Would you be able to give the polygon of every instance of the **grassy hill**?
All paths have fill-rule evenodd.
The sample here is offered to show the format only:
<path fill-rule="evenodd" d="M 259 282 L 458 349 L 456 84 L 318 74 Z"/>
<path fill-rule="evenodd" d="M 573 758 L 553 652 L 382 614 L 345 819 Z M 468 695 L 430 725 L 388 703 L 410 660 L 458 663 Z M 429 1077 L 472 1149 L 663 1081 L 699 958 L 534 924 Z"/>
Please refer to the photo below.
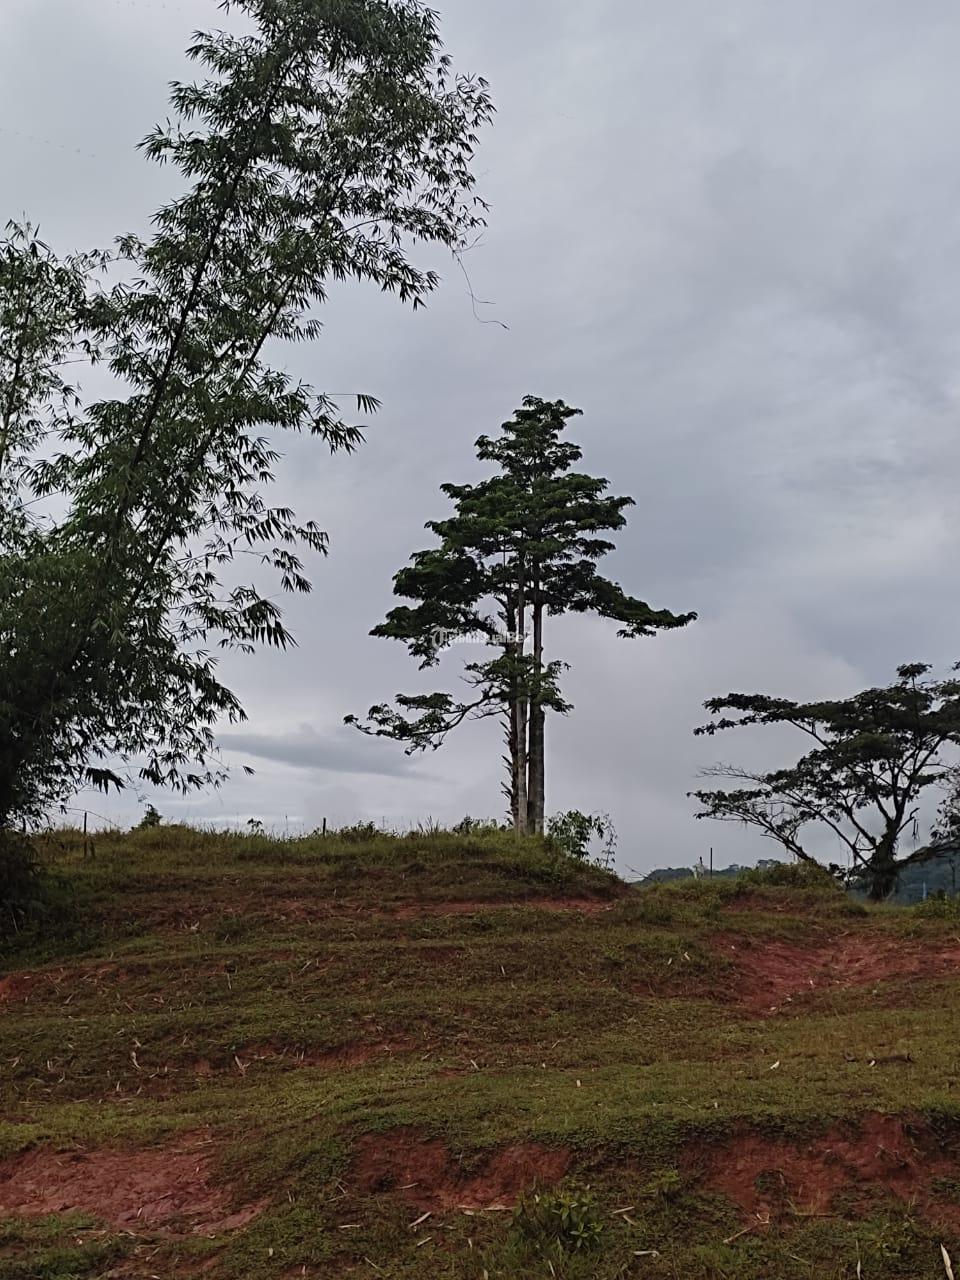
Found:
<path fill-rule="evenodd" d="M 0 988 L 0 1278 L 145 1277 L 244 1280 L 348 1277 L 627 1277 L 752 1279 L 945 1277 L 941 1243 L 960 1263 L 960 920 L 946 903 L 902 911 L 867 909 L 813 879 L 778 886 L 758 875 L 629 890 L 613 877 L 503 835 L 384 837 L 361 832 L 287 842 L 164 828 L 98 839 L 95 859 L 82 860 L 79 839 L 65 833 L 49 854 L 77 887 L 77 903 L 51 939 L 8 939 Z"/>

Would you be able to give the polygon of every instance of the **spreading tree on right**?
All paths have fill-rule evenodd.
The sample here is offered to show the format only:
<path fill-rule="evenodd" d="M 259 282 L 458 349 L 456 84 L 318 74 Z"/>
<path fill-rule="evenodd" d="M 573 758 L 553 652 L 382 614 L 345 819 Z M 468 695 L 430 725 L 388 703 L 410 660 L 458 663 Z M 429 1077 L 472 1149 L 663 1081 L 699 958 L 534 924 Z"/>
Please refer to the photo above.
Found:
<path fill-rule="evenodd" d="M 706 736 L 737 727 L 756 725 L 789 725 L 805 736 L 811 749 L 792 766 L 764 773 L 722 763 L 704 772 L 706 776 L 746 784 L 732 789 L 700 790 L 693 793 L 703 807 L 697 816 L 738 822 L 761 831 L 800 861 L 817 864 L 827 862 L 823 849 L 838 842 L 850 861 L 850 880 L 865 886 L 871 898 L 881 901 L 895 890 L 901 867 L 938 856 L 951 845 L 953 809 L 948 805 L 928 844 L 903 854 L 900 843 L 908 830 L 919 830 L 919 798 L 930 787 L 947 788 L 955 778 L 955 749 L 960 743 L 960 680 L 954 673 L 942 680 L 931 678 L 929 664 L 901 665 L 891 686 L 869 689 L 846 699 L 801 703 L 760 694 L 729 694 L 704 704 L 716 719 L 694 731 Z"/>

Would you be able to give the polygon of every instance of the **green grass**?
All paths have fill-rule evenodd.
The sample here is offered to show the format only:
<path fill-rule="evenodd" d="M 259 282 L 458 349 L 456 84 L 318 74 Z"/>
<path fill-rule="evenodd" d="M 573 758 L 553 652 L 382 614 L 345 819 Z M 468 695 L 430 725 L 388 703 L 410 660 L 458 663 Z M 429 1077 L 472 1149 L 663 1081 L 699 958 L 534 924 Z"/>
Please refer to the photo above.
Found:
<path fill-rule="evenodd" d="M 763 1017 L 737 998 L 737 968 L 718 936 L 769 945 L 829 947 L 852 937 L 915 946 L 960 946 L 950 912 L 864 909 L 815 876 L 681 882 L 631 892 L 605 872 L 558 857 L 540 841 L 518 844 L 507 833 L 425 833 L 406 838 L 350 833 L 286 841 L 164 828 L 97 838 L 95 858 L 84 860 L 78 834 L 61 832 L 44 849 L 48 866 L 72 886 L 73 904 L 55 928 L 4 939 L 5 1000 L 0 1005 L 0 1157 L 10 1161 L 29 1150 L 142 1151 L 209 1134 L 212 1175 L 237 1207 L 257 1202 L 263 1208 L 245 1227 L 185 1236 L 76 1218 L 10 1218 L 0 1223 L 0 1279 L 208 1275 L 218 1280 L 295 1276 L 514 1277 L 838 1277 L 900 1277 L 943 1277 L 940 1242 L 960 1256 L 954 1222 L 960 1171 L 941 1172 L 930 1194 L 944 1212 L 861 1187 L 820 1218 L 786 1208 L 765 1227 L 700 1177 L 703 1154 L 743 1132 L 796 1143 L 874 1112 L 925 1118 L 951 1149 L 960 1112 L 960 1059 L 957 1054 L 960 971 L 809 990 L 777 1016 Z M 362 1185 L 357 1156 L 372 1133 L 384 1144 L 447 1153 L 450 1186 L 465 1186 L 519 1143 L 570 1153 L 570 1175 L 552 1195 L 589 1206 L 591 1247 L 580 1249 L 509 1212 L 459 1212 L 454 1191 L 421 1223 L 416 1189 Z"/>

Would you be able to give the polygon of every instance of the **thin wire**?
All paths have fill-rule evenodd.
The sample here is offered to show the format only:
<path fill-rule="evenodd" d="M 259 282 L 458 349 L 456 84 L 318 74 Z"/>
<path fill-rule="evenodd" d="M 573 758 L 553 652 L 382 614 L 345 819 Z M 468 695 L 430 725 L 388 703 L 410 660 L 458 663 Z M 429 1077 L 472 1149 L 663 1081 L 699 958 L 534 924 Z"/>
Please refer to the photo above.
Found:
<path fill-rule="evenodd" d="M 478 307 L 483 306 L 495 306 L 495 302 L 480 299 L 475 294 L 470 277 L 463 262 L 461 253 L 457 252 L 453 255 L 464 277 L 472 307 L 474 318 L 478 323 L 495 325 L 509 332 L 509 325 L 502 321 L 494 318 L 484 318 L 479 314 Z"/>
<path fill-rule="evenodd" d="M 107 823 L 119 830 L 123 828 L 114 820 L 96 812 L 87 809 L 61 805 L 58 807 L 61 812 L 80 813 L 85 813 Z"/>

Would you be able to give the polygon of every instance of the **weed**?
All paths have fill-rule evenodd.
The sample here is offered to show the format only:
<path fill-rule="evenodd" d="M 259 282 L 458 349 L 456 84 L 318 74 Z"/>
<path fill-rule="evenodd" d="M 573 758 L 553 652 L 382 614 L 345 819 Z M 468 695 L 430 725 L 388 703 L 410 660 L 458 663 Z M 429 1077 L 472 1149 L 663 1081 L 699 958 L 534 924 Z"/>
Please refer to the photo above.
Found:
<path fill-rule="evenodd" d="M 664 1168 L 656 1171 L 645 1184 L 642 1189 L 642 1195 L 654 1201 L 674 1201 L 682 1194 L 684 1187 L 684 1181 L 677 1168 Z"/>
<path fill-rule="evenodd" d="M 511 1226 L 516 1235 L 543 1256 L 563 1257 L 568 1254 L 598 1249 L 605 1229 L 597 1199 L 589 1188 L 572 1185 L 563 1189 L 549 1190 L 535 1189 L 522 1196 L 515 1209 Z"/>
<path fill-rule="evenodd" d="M 960 897 L 955 896 L 949 897 L 945 895 L 938 894 L 917 905 L 914 909 L 917 916 L 922 919 L 954 921 L 960 920 Z"/>

